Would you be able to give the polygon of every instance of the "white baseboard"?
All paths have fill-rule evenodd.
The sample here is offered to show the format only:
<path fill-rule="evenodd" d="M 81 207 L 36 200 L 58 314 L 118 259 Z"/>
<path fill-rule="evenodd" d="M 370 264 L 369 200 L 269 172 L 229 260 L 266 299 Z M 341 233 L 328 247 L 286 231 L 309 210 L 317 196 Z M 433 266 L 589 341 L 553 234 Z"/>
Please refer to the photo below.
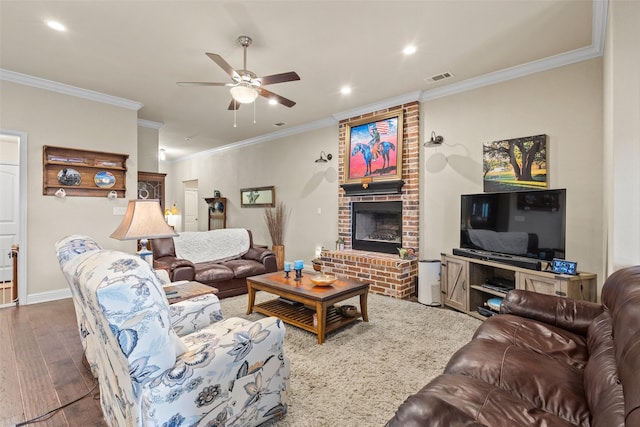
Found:
<path fill-rule="evenodd" d="M 19 301 L 20 305 L 25 305 L 38 303 L 63 299 L 71 297 L 71 292 L 69 288 L 65 288 L 63 289 L 43 292 L 32 294 L 27 294 L 27 301 Z"/>

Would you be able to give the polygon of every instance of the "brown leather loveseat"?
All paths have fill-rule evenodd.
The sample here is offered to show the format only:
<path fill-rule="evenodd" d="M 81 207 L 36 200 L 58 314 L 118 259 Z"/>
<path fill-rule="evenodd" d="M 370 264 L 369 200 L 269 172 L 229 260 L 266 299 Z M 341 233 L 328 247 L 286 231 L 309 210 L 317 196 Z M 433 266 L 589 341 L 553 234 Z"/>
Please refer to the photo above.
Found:
<path fill-rule="evenodd" d="M 195 281 L 218 288 L 217 297 L 222 298 L 239 295 L 247 292 L 246 278 L 257 275 L 277 271 L 276 257 L 272 251 L 259 247 L 254 247 L 250 230 L 240 229 L 224 229 L 200 232 L 182 233 L 175 239 L 190 239 L 187 243 L 178 240 L 178 245 L 194 245 L 191 249 L 192 259 L 180 258 L 180 252 L 176 253 L 176 241 L 172 238 L 150 239 L 153 255 L 153 264 L 156 269 L 165 269 L 169 274 L 170 279 L 174 282 L 184 280 Z M 225 246 L 232 247 L 230 251 L 222 252 L 218 251 L 212 258 L 207 258 L 207 250 L 214 246 Z M 242 237 L 242 242 L 233 241 L 229 242 L 229 235 L 237 236 L 239 233 Z"/>
<path fill-rule="evenodd" d="M 518 290 L 512 291 L 505 297 L 500 314 L 487 319 L 477 330 L 472 340 L 453 355 L 443 373 L 418 392 L 405 400 L 387 426 L 473 427 L 488 426 L 559 426 L 640 427 L 640 265 L 620 270 L 612 274 L 603 286 L 602 305 Z"/>

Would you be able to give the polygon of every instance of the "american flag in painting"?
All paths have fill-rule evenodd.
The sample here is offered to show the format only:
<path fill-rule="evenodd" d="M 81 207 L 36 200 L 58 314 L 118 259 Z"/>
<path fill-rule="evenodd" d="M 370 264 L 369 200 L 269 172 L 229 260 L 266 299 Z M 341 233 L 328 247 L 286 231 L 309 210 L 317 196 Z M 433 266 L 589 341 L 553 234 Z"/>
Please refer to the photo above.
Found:
<path fill-rule="evenodd" d="M 377 129 L 380 134 L 388 134 L 389 130 L 389 124 L 387 120 L 382 120 L 375 123 Z"/>

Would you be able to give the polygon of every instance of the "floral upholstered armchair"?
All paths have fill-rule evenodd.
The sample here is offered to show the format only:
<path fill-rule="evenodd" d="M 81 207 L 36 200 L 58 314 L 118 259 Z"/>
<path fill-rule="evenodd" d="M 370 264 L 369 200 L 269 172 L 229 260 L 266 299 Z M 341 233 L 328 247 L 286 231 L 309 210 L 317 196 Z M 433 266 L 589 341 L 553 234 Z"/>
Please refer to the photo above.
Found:
<path fill-rule="evenodd" d="M 74 291 L 74 302 L 79 303 L 88 329 L 92 334 L 92 343 L 100 388 L 101 404 L 106 421 L 111 426 L 133 425 L 138 426 L 255 426 L 285 414 L 290 364 L 283 350 L 284 324 L 278 319 L 272 317 L 253 322 L 238 318 L 224 319 L 189 333 L 182 329 L 180 337 L 172 325 L 171 310 L 161 285 L 148 263 L 138 257 L 117 251 L 97 249 L 78 254 L 60 264 Z"/>
<path fill-rule="evenodd" d="M 66 271 L 75 271 L 75 267 L 65 270 L 65 265 L 79 255 L 88 252 L 101 250 L 100 245 L 90 237 L 82 235 L 72 235 L 59 240 L 55 245 L 58 261 L 70 286 L 74 303 L 79 332 L 86 357 L 94 377 L 98 377 L 93 333 L 84 310 L 84 297 L 81 293 L 81 289 L 74 285 L 73 279 Z M 209 294 L 170 305 L 172 326 L 177 334 L 181 336 L 198 330 L 222 319 L 222 315 L 219 300 L 215 295 Z"/>

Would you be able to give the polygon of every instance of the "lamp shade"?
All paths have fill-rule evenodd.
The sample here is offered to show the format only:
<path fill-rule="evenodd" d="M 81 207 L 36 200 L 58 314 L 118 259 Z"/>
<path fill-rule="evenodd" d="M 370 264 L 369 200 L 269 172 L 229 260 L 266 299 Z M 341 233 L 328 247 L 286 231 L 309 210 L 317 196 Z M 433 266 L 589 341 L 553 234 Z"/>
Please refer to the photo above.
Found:
<path fill-rule="evenodd" d="M 158 199 L 141 199 L 139 200 L 130 200 L 124 217 L 118 228 L 109 236 L 119 240 L 131 240 L 170 237 L 177 236 L 177 233 L 165 222 Z"/>
<path fill-rule="evenodd" d="M 250 103 L 254 102 L 258 95 L 258 91 L 250 85 L 245 83 L 241 83 L 236 86 L 232 87 L 230 90 L 231 95 L 234 100 L 240 103 Z"/>

